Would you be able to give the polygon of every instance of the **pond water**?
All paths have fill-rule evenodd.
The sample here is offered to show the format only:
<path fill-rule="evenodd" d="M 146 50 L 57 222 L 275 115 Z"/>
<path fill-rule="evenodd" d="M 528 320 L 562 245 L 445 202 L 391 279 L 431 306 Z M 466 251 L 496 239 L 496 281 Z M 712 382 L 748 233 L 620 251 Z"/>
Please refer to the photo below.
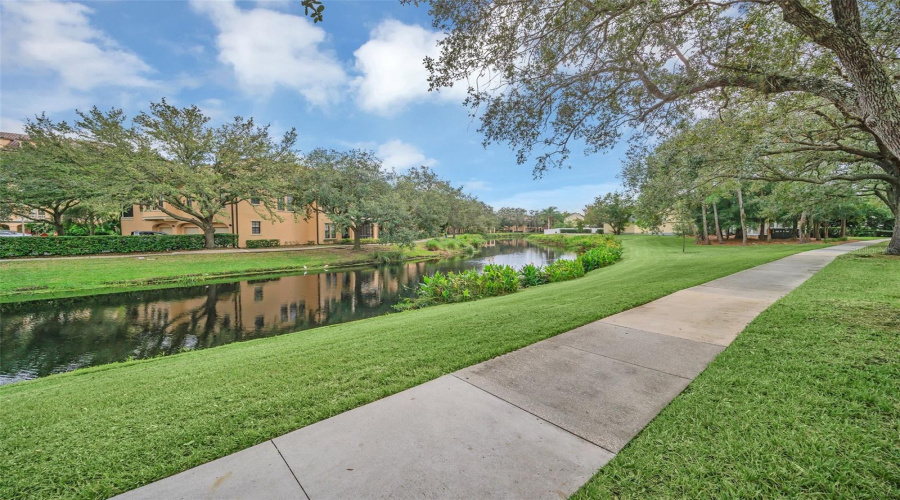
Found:
<path fill-rule="evenodd" d="M 559 258 L 575 258 L 574 254 L 534 245 L 524 240 L 492 241 L 472 257 L 347 271 L 284 276 L 262 280 L 248 280 L 226 283 L 0 305 L 0 385 L 106 363 L 172 354 L 184 350 L 199 349 L 381 315 L 391 312 L 394 304 L 414 295 L 414 288 L 424 275 L 432 275 L 436 271 L 456 271 L 481 268 L 488 263 L 507 264 L 517 269 L 529 263 L 544 265 Z"/>

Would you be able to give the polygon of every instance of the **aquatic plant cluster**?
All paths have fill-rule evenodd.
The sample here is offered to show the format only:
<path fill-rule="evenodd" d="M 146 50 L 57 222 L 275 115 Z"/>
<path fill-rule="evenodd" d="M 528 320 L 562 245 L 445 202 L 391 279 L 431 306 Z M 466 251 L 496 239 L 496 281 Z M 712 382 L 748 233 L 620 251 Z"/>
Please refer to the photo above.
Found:
<path fill-rule="evenodd" d="M 484 246 L 486 240 L 482 235 L 474 234 L 464 234 L 449 238 L 435 238 L 427 241 L 425 244 L 426 250 L 433 251 L 443 250 L 447 251 L 464 249 L 473 252 Z"/>
<path fill-rule="evenodd" d="M 436 273 L 430 277 L 426 276 L 416 290 L 416 298 L 394 306 L 398 310 L 408 310 L 446 303 L 462 302 L 512 293 L 525 288 L 582 277 L 589 271 L 610 265 L 620 259 L 622 254 L 621 242 L 610 236 L 597 235 L 589 237 L 576 237 L 579 241 L 573 243 L 575 247 L 584 249 L 575 260 L 559 259 L 546 266 L 527 265 L 518 271 L 507 265 L 490 264 L 484 267 L 481 274 L 474 270 L 459 272 Z"/>

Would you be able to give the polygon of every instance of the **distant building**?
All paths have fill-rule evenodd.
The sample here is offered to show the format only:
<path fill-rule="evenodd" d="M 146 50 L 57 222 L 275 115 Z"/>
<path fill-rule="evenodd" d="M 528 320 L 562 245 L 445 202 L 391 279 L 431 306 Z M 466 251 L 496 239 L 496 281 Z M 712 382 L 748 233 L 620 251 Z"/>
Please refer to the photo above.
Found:
<path fill-rule="evenodd" d="M 0 229 L 6 229 L 22 233 L 27 233 L 25 225 L 32 222 L 44 222 L 48 219 L 46 214 L 37 210 L 32 210 L 29 217 L 23 217 L 19 215 L 6 214 L 0 213 Z M 13 149 L 19 147 L 22 142 L 28 140 L 28 136 L 24 134 L 5 132 L 0 132 L 0 149 L 8 148 Z"/>
<path fill-rule="evenodd" d="M 349 230 L 338 232 L 336 225 L 323 215 L 315 213 L 308 220 L 304 219 L 305 212 L 296 213 L 289 211 L 292 204 L 289 196 L 276 201 L 276 213 L 283 221 L 276 220 L 269 216 L 258 200 L 243 201 L 236 204 L 227 205 L 216 221 L 216 232 L 238 234 L 240 247 L 245 247 L 248 240 L 267 239 L 278 239 L 282 245 L 322 244 L 353 236 L 353 232 Z M 154 205 L 136 204 L 124 212 L 121 219 L 121 231 L 123 235 L 130 235 L 134 231 L 155 231 L 171 234 L 202 234 L 201 228 L 194 224 L 181 221 L 161 211 L 164 201 Z M 366 225 L 361 228 L 360 238 L 378 238 L 378 227 L 373 225 Z M 177 215 L 188 215 L 169 207 L 169 211 Z"/>
<path fill-rule="evenodd" d="M 568 215 L 564 220 L 564 223 L 568 226 L 572 226 L 576 225 L 580 222 L 584 222 L 584 215 L 576 212 Z"/>

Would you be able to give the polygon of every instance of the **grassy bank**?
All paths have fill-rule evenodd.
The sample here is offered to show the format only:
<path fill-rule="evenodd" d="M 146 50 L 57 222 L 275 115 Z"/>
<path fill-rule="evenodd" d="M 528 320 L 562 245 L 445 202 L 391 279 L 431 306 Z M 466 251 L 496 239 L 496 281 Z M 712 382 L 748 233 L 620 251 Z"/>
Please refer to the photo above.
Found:
<path fill-rule="evenodd" d="M 322 270 L 326 265 L 332 268 L 374 264 L 379 262 L 379 254 L 389 253 L 397 249 L 385 246 L 368 246 L 359 251 L 353 251 L 349 248 L 319 248 L 289 251 L 247 253 L 204 253 L 175 255 L 157 254 L 141 258 L 133 256 L 79 259 L 54 259 L 23 261 L 5 261 L 0 264 L 0 303 L 65 297 L 143 289 L 193 285 L 238 278 L 245 276 Z M 413 249 L 404 251 L 404 259 L 439 258 L 448 252 L 430 252 L 420 245 Z"/>
<path fill-rule="evenodd" d="M 621 497 L 634 498 L 741 498 L 798 497 L 821 498 L 900 498 L 900 320 L 900 260 L 866 250 L 840 258 L 759 316 L 720 356 L 637 437 L 573 497 L 580 499 Z"/>
<path fill-rule="evenodd" d="M 574 281 L 550 284 L 501 297 L 435 307 L 166 357 L 90 368 L 0 388 L 0 498 L 95 498 L 122 492 L 228 454 L 446 374 L 682 289 L 816 246 L 692 247 L 682 254 L 680 240 L 672 237 L 624 236 L 624 260 Z"/>

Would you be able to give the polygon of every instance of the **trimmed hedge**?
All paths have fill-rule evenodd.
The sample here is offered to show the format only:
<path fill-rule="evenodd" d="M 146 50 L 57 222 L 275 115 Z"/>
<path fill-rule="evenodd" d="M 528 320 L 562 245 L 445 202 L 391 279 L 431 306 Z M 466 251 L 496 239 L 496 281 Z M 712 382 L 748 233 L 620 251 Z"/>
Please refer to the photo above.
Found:
<path fill-rule="evenodd" d="M 277 247 L 281 244 L 279 239 L 257 239 L 255 240 L 246 240 L 246 248 L 250 249 L 253 248 L 264 248 Z"/>
<path fill-rule="evenodd" d="M 36 256 L 67 256 L 109 253 L 158 252 L 178 250 L 196 250 L 204 248 L 204 235 L 147 235 L 145 236 L 76 236 L 32 237 L 8 237 L 0 238 L 0 258 Z M 218 233 L 214 235 L 217 247 L 235 246 L 238 237 L 234 234 Z"/>
<path fill-rule="evenodd" d="M 582 229 L 580 230 L 576 228 L 564 228 L 560 229 L 560 234 L 592 234 L 592 229 Z M 602 234 L 602 230 L 597 233 L 598 234 Z"/>

